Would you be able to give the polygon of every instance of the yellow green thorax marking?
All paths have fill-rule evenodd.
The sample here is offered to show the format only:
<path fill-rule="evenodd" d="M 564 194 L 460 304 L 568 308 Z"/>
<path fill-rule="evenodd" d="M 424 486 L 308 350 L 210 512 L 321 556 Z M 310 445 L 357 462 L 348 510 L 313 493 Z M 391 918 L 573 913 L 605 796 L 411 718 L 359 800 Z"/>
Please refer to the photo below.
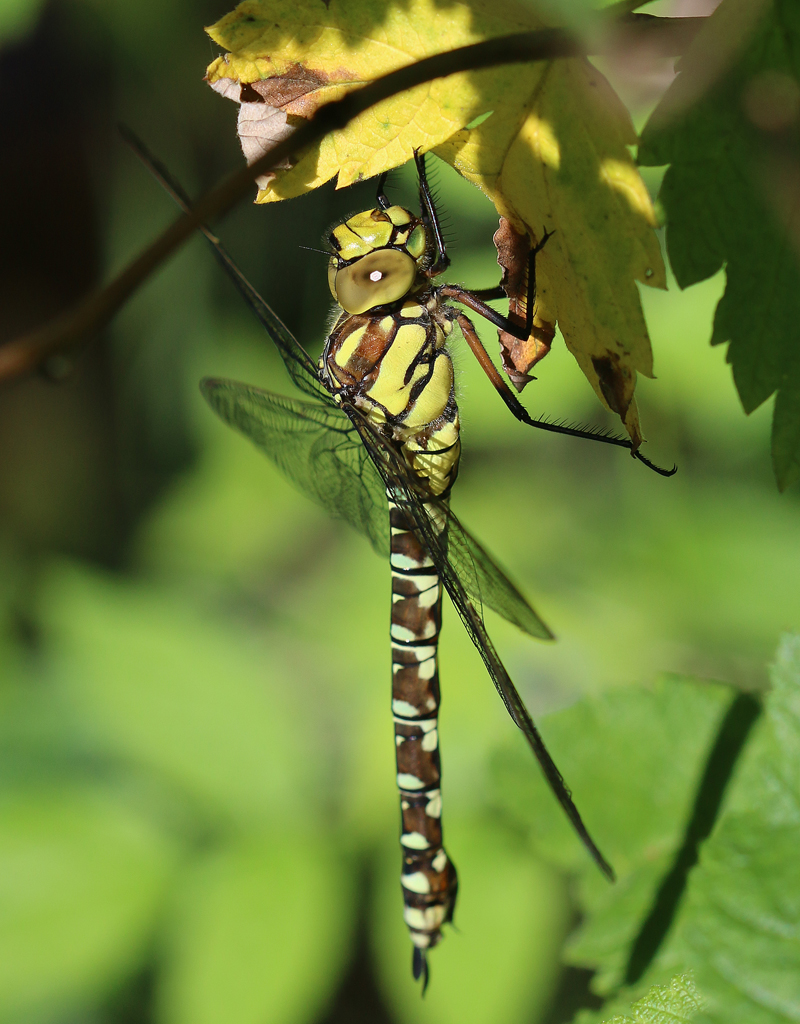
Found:
<path fill-rule="evenodd" d="M 357 214 L 332 230 L 330 236 L 330 241 L 340 261 L 348 261 L 360 258 L 375 250 L 396 244 L 399 235 L 403 234 L 402 242 L 408 242 L 409 230 L 398 232 L 396 228 L 406 228 L 419 219 L 400 206 L 394 206 L 385 210 L 375 209 Z M 422 247 L 421 256 L 424 251 L 424 228 L 421 233 Z M 419 248 L 419 241 L 415 238 L 415 248 Z"/>
<path fill-rule="evenodd" d="M 329 266 L 329 283 L 333 295 L 345 311 L 327 341 L 322 363 L 332 386 L 360 408 L 376 426 L 390 430 L 403 449 L 410 469 L 423 480 L 434 495 L 447 493 L 456 475 L 460 450 L 458 415 L 455 402 L 453 366 L 445 344 L 452 325 L 432 291 L 426 270 L 430 265 L 430 249 L 426 226 L 422 218 L 399 206 L 360 212 L 332 230 L 328 239 L 333 250 Z"/>

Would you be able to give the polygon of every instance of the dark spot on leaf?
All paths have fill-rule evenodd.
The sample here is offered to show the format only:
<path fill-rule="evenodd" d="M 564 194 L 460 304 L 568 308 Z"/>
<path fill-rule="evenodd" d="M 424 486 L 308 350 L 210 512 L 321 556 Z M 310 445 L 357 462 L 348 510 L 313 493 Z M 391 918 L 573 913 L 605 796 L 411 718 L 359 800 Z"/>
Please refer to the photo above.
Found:
<path fill-rule="evenodd" d="M 295 63 L 283 74 L 259 81 L 251 83 L 251 88 L 255 90 L 262 101 L 276 108 L 283 108 L 329 83 L 329 77 L 317 71 L 310 69 L 299 63 Z"/>
<path fill-rule="evenodd" d="M 617 355 L 610 353 L 603 357 L 592 357 L 592 363 L 597 374 L 601 390 L 606 401 L 612 410 L 624 419 L 629 408 L 633 390 L 630 386 L 630 371 L 625 368 Z"/>

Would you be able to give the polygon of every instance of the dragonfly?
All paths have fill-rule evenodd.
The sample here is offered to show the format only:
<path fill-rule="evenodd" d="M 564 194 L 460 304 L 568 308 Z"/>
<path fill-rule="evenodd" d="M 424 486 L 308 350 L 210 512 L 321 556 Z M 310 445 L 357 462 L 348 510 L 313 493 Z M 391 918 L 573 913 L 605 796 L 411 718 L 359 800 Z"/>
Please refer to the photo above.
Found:
<path fill-rule="evenodd" d="M 232 380 L 206 378 L 200 384 L 202 394 L 221 419 L 256 444 L 301 492 L 366 536 L 380 556 L 389 558 L 392 586 L 390 637 L 392 673 L 391 699 L 396 749 L 396 778 L 400 802 L 401 887 L 405 919 L 412 945 L 412 974 L 425 991 L 429 977 L 428 951 L 442 940 L 442 928 L 453 920 L 458 887 L 457 872 L 443 843 L 441 777 L 438 726 L 440 699 L 438 649 L 444 590 L 448 594 L 513 722 L 522 731 L 555 797 L 592 858 L 611 881 L 615 874 L 586 828 L 568 788 L 487 632 L 482 608 L 489 607 L 532 637 L 550 640 L 554 635 L 499 565 L 451 511 L 449 498 L 458 473 L 460 452 L 459 419 L 449 341 L 457 326 L 512 413 L 525 424 L 626 447 L 657 473 L 672 475 L 637 453 L 629 441 L 605 433 L 532 419 L 494 367 L 471 321 L 454 303 L 460 303 L 518 338 L 530 336 L 535 302 L 535 259 L 549 235 L 530 250 L 525 324 L 512 321 L 486 304 L 500 289 L 474 290 L 434 283 L 449 262 L 423 155 L 416 153 L 420 209 L 417 213 L 391 203 L 384 192 L 386 175 L 379 177 L 375 206 L 334 227 L 327 236 L 328 282 L 340 312 L 316 363 L 242 274 L 216 236 L 204 228 L 216 256 L 267 331 L 303 401 Z M 125 136 L 145 164 L 184 209 L 191 207 L 187 195 L 164 167 L 128 132 Z"/>

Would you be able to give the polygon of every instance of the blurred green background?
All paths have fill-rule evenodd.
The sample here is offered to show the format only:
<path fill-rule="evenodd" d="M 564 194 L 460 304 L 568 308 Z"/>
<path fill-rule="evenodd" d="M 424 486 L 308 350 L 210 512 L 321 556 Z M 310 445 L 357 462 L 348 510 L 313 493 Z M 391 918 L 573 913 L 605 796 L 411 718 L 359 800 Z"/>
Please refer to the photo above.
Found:
<path fill-rule="evenodd" d="M 365 543 L 294 492 L 268 462 L 211 416 L 196 388 L 201 375 L 226 375 L 290 394 L 290 382 L 253 319 L 197 240 L 146 285 L 103 336 L 73 358 L 52 359 L 39 376 L 3 386 L 0 407 L 0 1018 L 1 1024 L 257 1024 L 261 1022 L 565 1022 L 579 1005 L 593 1006 L 585 972 L 557 966 L 575 914 L 570 888 L 554 869 L 534 859 L 515 828 L 493 811 L 491 761 L 520 741 L 454 614 L 447 611 L 441 658 L 446 835 L 462 880 L 457 927 L 432 957 L 433 983 L 424 1003 L 409 975 L 410 946 L 401 920 L 387 641 L 389 573 Z M 659 379 L 639 382 L 648 456 L 681 471 L 665 481 L 612 448 L 532 432 L 514 422 L 460 344 L 455 344 L 465 448 L 455 510 L 517 578 L 559 640 L 535 645 L 490 615 L 489 627 L 534 716 L 589 696 L 675 671 L 758 690 L 781 631 L 800 628 L 798 495 L 777 495 L 769 466 L 769 407 L 744 418 L 721 350 L 707 346 L 720 278 L 682 293 L 643 291 Z M 118 268 L 175 216 L 170 203 L 119 140 L 114 125 L 123 119 L 197 195 L 240 162 L 233 107 L 201 82 L 215 49 L 202 32 L 228 5 L 178 0 L 139 4 L 0 0 L 1 341 L 37 325 Z M 332 188 L 274 207 L 242 206 L 218 227 L 238 261 L 313 355 L 319 352 L 330 307 L 322 257 L 310 251 L 329 223 L 373 203 L 371 184 L 336 193 Z M 490 239 L 497 222 L 485 198 L 438 164 L 438 196 L 449 217 L 454 279 L 485 287 L 498 278 Z M 559 341 L 523 397 L 531 412 L 603 424 L 605 413 Z M 403 170 L 391 182 L 397 200 L 413 203 L 414 176 Z"/>

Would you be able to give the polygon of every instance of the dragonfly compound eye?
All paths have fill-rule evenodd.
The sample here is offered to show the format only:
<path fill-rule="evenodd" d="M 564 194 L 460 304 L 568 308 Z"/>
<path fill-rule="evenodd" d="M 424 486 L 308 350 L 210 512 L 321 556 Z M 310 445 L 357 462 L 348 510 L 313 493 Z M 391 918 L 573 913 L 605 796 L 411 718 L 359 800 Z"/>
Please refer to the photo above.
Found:
<path fill-rule="evenodd" d="M 414 260 L 407 254 L 395 249 L 379 249 L 370 253 L 353 263 L 339 270 L 332 265 L 329 272 L 329 281 L 334 298 L 350 314 L 360 314 L 374 307 L 398 301 L 411 290 L 417 275 L 417 268 Z"/>

